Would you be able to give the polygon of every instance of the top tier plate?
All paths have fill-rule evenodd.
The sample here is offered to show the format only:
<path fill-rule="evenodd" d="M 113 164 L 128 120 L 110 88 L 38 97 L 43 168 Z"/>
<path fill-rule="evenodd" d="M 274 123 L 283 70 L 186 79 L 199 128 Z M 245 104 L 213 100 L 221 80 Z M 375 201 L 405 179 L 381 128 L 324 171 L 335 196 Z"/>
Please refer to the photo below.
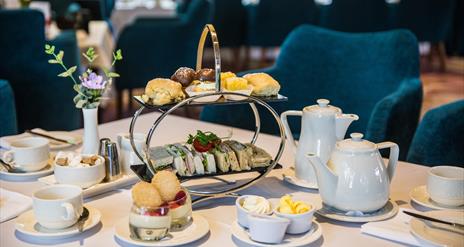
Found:
<path fill-rule="evenodd" d="M 228 100 L 223 97 L 222 96 L 219 100 L 212 102 L 198 102 L 192 101 L 185 105 L 191 106 L 195 106 L 216 105 L 232 105 L 252 103 L 254 102 L 251 98 L 247 98 L 243 100 Z M 177 104 L 177 103 L 168 104 L 160 106 L 148 104 L 146 103 L 142 100 L 141 96 L 133 96 L 134 100 L 144 107 L 151 109 L 167 110 L 171 108 Z M 254 96 L 250 96 L 261 100 L 262 100 L 269 103 L 270 102 L 283 102 L 288 101 L 288 97 L 278 94 L 277 96 L 262 97 Z"/>

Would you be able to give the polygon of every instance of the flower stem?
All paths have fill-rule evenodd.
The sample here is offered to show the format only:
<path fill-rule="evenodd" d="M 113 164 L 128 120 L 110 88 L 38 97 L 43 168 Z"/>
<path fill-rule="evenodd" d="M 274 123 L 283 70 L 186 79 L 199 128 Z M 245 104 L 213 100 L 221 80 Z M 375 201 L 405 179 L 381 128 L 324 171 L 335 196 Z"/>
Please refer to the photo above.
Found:
<path fill-rule="evenodd" d="M 55 61 L 56 60 L 60 62 L 59 63 L 63 68 L 66 71 L 69 69 L 66 67 L 61 59 L 59 61 L 57 58 L 57 56 L 54 52 L 53 55 L 55 57 Z M 73 79 L 74 84 L 78 84 L 76 80 L 75 79 L 72 74 L 68 76 L 71 77 L 72 81 Z"/>

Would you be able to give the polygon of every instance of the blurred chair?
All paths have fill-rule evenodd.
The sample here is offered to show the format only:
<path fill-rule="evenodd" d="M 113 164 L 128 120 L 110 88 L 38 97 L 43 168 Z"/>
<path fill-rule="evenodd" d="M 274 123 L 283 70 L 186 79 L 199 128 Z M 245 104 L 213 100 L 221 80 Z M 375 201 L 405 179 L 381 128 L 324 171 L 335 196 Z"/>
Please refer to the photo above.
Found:
<path fill-rule="evenodd" d="M 353 34 L 327 30 L 309 25 L 303 25 L 295 30 L 289 35 L 281 48 L 281 52 L 274 66 L 261 71 L 268 73 L 281 83 L 281 94 L 288 96 L 288 102 L 271 104 L 279 114 L 286 110 L 300 110 L 305 106 L 315 104 L 317 99 L 322 98 L 329 99 L 333 105 L 341 107 L 344 112 L 358 114 L 360 119 L 352 123 L 348 132 L 363 132 L 367 139 L 376 142 L 389 140 L 398 143 L 401 149 L 400 156 L 404 160 L 418 121 L 422 99 L 422 89 L 419 77 L 419 58 L 417 42 L 413 34 L 405 30 L 400 30 L 375 33 Z M 205 108 L 201 114 L 202 120 L 235 126 L 240 128 L 255 129 L 251 111 L 247 106 L 210 106 Z M 270 114 L 261 111 L 262 132 L 278 134 L 277 125 Z M 300 119 L 290 119 L 290 124 L 297 133 L 300 129 Z"/>
<path fill-rule="evenodd" d="M 247 43 L 249 46 L 270 47 L 277 47 L 281 45 L 286 37 L 293 29 L 302 24 L 307 24 L 316 23 L 317 17 L 317 11 L 314 0 L 288 0 L 284 1 L 266 0 L 259 0 L 258 3 L 252 3 L 256 1 L 247 1 L 251 2 L 245 6 L 248 12 L 247 31 Z"/>
<path fill-rule="evenodd" d="M 11 87 L 7 81 L 0 79 L 0 103 L 1 101 L 0 108 L 0 136 L 12 135 L 17 134 L 16 109 L 15 106 L 14 95 Z"/>
<path fill-rule="evenodd" d="M 419 125 L 412 141 L 410 149 L 406 160 L 413 163 L 431 166 L 442 165 L 452 165 L 464 167 L 464 100 L 460 100 L 431 110 L 426 113 Z"/>
<path fill-rule="evenodd" d="M 79 65 L 79 53 L 74 32 L 63 32 L 53 41 L 45 41 L 44 18 L 41 12 L 28 9 L 20 10 L 0 10 L 0 47 L 2 47 L 2 55 L 5 59 L 0 64 L 0 77 L 9 81 L 13 90 L 16 102 L 18 125 L 18 132 L 38 127 L 49 130 L 72 130 L 80 127 L 81 120 L 79 110 L 75 108 L 73 101 L 74 93 L 72 81 L 68 78 L 63 78 L 56 76 L 63 71 L 59 66 L 48 64 L 49 57 L 44 52 L 44 46 L 46 42 L 55 45 L 57 50 L 63 49 L 65 53 L 64 60 L 69 66 Z"/>
<path fill-rule="evenodd" d="M 394 19 L 393 28 L 405 28 L 412 31 L 420 42 L 427 41 L 432 43 L 432 52 L 438 55 L 441 69 L 445 71 L 446 63 L 445 65 L 446 56 L 444 44 L 443 42 L 450 36 L 452 28 L 455 5 L 455 0 L 402 0 L 392 8 L 394 15 Z"/>
<path fill-rule="evenodd" d="M 333 0 L 331 4 L 322 5 L 318 5 L 319 9 L 319 16 L 318 25 L 330 29 L 346 32 L 370 32 L 381 31 L 389 29 L 390 22 L 387 4 L 384 0 Z M 410 0 L 402 0 L 406 2 Z"/>
<path fill-rule="evenodd" d="M 141 88 L 145 86 L 148 81 L 154 78 L 159 77 L 169 78 L 179 67 L 184 66 L 194 68 L 195 64 L 198 41 L 204 26 L 211 20 L 211 15 L 212 7 L 210 2 L 206 0 L 193 0 L 186 13 L 177 18 L 169 19 L 161 19 L 144 17 L 137 20 L 123 29 L 117 41 L 117 49 L 123 49 L 124 60 L 116 64 L 116 70 L 121 76 L 115 80 L 115 87 L 119 95 L 118 104 L 118 116 L 121 116 L 122 104 L 122 90 L 128 89 L 129 91 L 135 88 Z"/>
<path fill-rule="evenodd" d="M 240 69 L 243 63 L 240 59 L 240 50 L 241 46 L 245 45 L 246 39 L 246 32 L 247 14 L 246 10 L 242 4 L 242 0 L 214 0 L 214 12 L 212 22 L 217 32 L 219 41 L 221 48 L 232 48 L 233 55 L 232 60 L 236 68 Z"/>

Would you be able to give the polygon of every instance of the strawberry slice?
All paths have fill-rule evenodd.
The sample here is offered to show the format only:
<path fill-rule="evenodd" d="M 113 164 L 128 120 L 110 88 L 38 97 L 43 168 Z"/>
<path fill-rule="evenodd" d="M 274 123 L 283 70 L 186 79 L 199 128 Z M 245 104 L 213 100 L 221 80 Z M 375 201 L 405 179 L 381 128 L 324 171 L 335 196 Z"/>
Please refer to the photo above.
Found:
<path fill-rule="evenodd" d="M 187 197 L 186 193 L 182 190 L 178 192 L 175 197 L 174 201 L 172 203 L 178 204 L 180 207 L 180 205 L 184 205 L 186 201 Z"/>

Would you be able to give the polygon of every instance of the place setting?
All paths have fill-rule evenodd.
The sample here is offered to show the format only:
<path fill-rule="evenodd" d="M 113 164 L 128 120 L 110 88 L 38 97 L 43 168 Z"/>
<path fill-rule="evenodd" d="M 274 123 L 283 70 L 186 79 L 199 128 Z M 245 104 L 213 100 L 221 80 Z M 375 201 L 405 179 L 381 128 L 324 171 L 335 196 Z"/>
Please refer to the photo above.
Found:
<path fill-rule="evenodd" d="M 3 151 L 0 160 L 0 178 L 10 181 L 21 181 L 32 180 L 53 173 L 54 167 L 53 162 L 55 154 L 56 153 L 50 152 L 48 139 L 41 137 L 24 137 L 11 142 L 7 151 Z"/>
<path fill-rule="evenodd" d="M 457 167 L 439 166 L 440 167 L 431 168 L 428 176 L 427 185 L 422 185 L 414 188 L 409 194 L 412 202 L 429 209 L 442 210 L 455 210 L 464 211 L 464 203 L 457 198 L 462 197 L 462 188 L 464 187 L 464 183 L 461 178 L 464 176 L 462 169 Z"/>
<path fill-rule="evenodd" d="M 29 237 L 38 238 L 42 240 L 50 240 L 63 239 L 78 235 L 96 226 L 101 221 L 101 212 L 97 209 L 87 205 L 83 205 L 82 188 L 72 185 L 55 185 L 45 187 L 34 192 L 32 199 L 32 209 L 21 214 L 15 219 L 15 229 L 19 232 Z"/>

